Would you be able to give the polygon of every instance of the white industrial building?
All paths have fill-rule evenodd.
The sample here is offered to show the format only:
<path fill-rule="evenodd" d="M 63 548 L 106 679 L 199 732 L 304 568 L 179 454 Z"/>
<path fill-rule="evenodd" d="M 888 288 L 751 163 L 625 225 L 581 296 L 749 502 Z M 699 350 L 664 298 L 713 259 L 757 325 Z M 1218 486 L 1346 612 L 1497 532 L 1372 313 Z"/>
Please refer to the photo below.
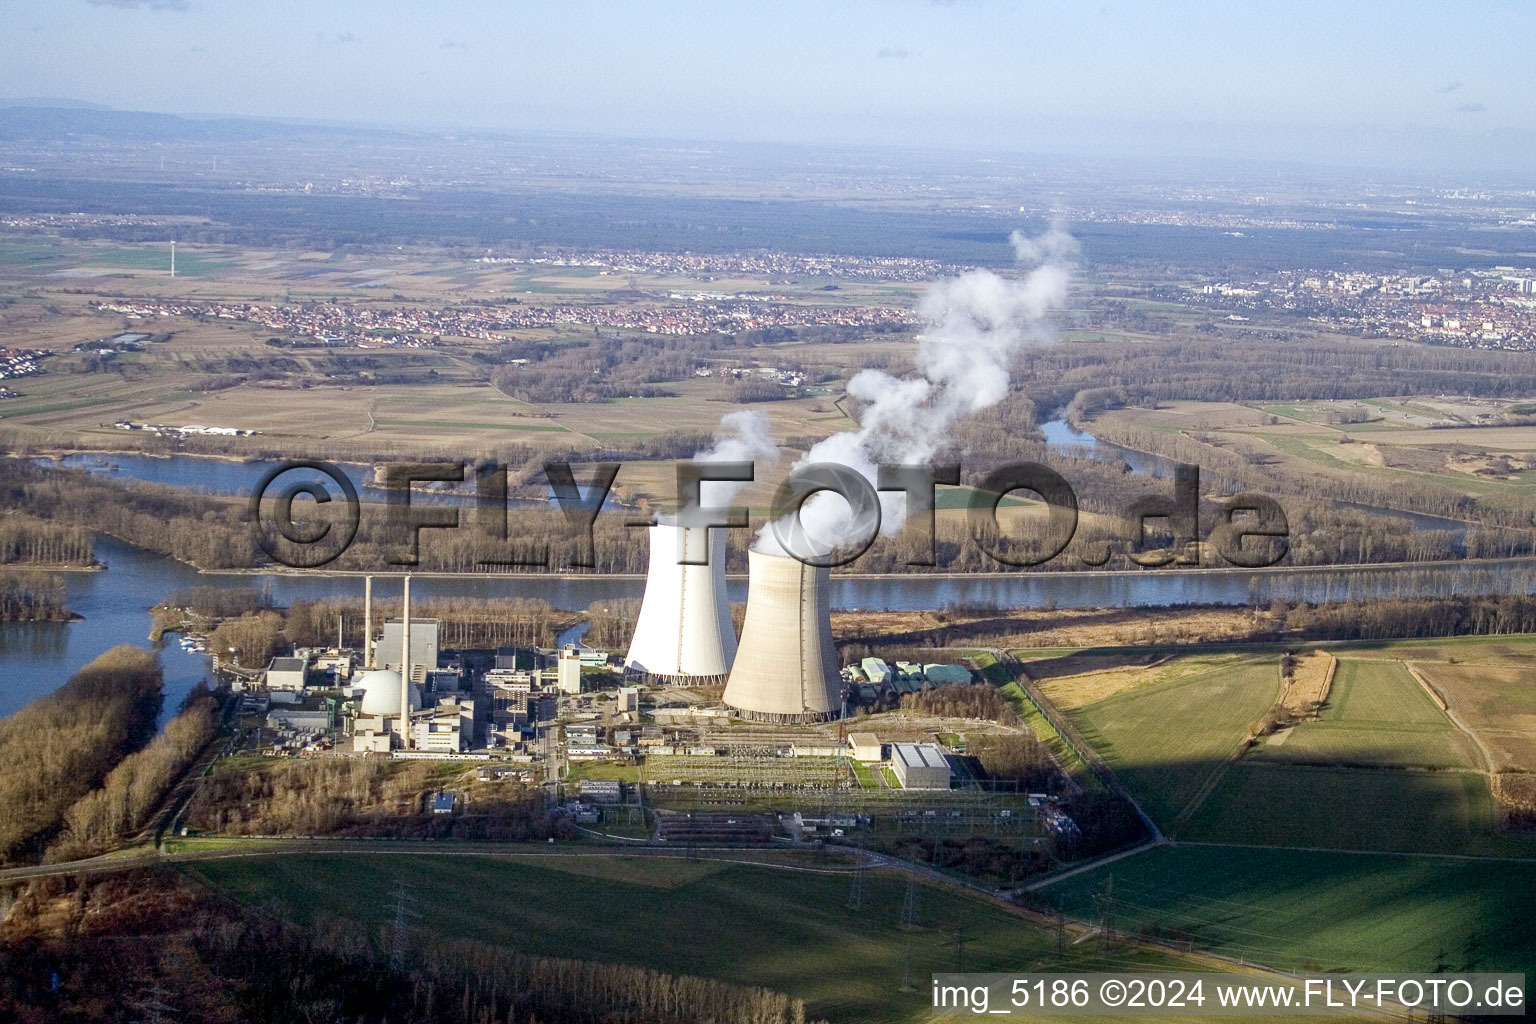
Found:
<path fill-rule="evenodd" d="M 749 591 L 746 613 L 736 660 L 722 699 L 731 712 L 751 720 L 782 723 L 823 721 L 840 716 L 842 682 L 830 626 L 829 569 L 809 566 L 792 557 L 751 550 L 749 554 Z"/>
<path fill-rule="evenodd" d="M 411 665 L 409 676 L 414 683 L 424 683 L 428 672 L 438 669 L 439 637 L 439 621 L 434 619 L 419 619 L 413 617 L 410 622 L 410 655 Z M 403 633 L 402 619 L 391 619 L 384 622 L 383 633 L 374 651 L 375 663 L 389 669 L 401 669 Z"/>
<path fill-rule="evenodd" d="M 265 674 L 265 683 L 268 689 L 299 692 L 305 689 L 307 663 L 305 659 L 296 657 L 273 657 Z"/>
<path fill-rule="evenodd" d="M 876 734 L 868 732 L 855 732 L 849 734 L 847 738 L 853 759 L 862 762 L 879 762 L 884 760 L 883 745 Z"/>
<path fill-rule="evenodd" d="M 738 651 L 724 578 L 725 531 L 663 522 L 650 528 L 650 553 L 645 593 L 625 665 L 626 674 L 666 682 L 724 683 Z M 708 564 L 679 564 L 683 557 Z"/>
<path fill-rule="evenodd" d="M 904 789 L 923 790 L 948 790 L 951 783 L 951 767 L 944 753 L 936 744 L 896 743 L 892 745 L 891 765 L 898 781 Z"/>
<path fill-rule="evenodd" d="M 582 669 L 582 661 L 579 650 L 574 645 L 567 645 L 559 651 L 557 661 L 557 686 L 560 691 L 569 694 L 579 694 L 582 689 L 581 675 Z"/>

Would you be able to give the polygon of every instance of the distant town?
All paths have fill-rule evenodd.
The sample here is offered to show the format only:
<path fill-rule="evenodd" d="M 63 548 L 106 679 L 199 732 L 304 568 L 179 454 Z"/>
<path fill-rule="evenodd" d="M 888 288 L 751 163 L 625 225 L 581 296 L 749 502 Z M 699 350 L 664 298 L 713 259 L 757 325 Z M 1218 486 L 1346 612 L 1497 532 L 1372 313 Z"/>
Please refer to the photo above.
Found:
<path fill-rule="evenodd" d="M 830 326 L 873 328 L 907 328 L 918 322 L 910 310 L 892 307 L 873 308 L 799 305 L 746 296 L 672 296 L 675 305 L 586 305 L 431 308 L 385 308 L 327 303 L 270 305 L 129 300 L 99 303 L 96 309 L 136 318 L 173 316 L 244 321 L 273 330 L 312 337 L 323 344 L 347 347 L 422 347 L 443 336 L 495 341 L 508 331 L 577 325 L 664 335 L 696 335 L 730 333 L 761 328 Z"/>
<path fill-rule="evenodd" d="M 1498 266 L 1490 270 L 1444 271 L 1437 274 L 1377 274 L 1341 271 L 1281 271 L 1242 282 L 1222 281 L 1189 288 L 1188 302 L 1207 308 L 1234 311 L 1228 319 L 1243 320 L 1242 313 L 1279 312 L 1305 315 L 1308 321 L 1350 333 L 1475 348 L 1522 350 L 1536 349 L 1536 269 Z"/>

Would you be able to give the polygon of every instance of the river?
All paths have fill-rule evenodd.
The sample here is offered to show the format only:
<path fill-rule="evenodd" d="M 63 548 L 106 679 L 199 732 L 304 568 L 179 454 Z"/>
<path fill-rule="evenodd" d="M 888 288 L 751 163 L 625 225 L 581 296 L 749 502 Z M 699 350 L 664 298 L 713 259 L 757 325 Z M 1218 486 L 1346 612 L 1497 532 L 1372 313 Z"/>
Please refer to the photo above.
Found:
<path fill-rule="evenodd" d="M 1414 594 L 1471 595 L 1529 591 L 1536 576 L 1536 560 L 1516 559 L 1509 561 L 1389 566 L 1324 571 L 1285 569 L 1252 572 L 1230 569 L 1028 573 L 1024 571 L 964 576 L 833 577 L 830 604 L 838 610 L 924 610 L 960 605 L 991 607 L 1128 608 L 1188 604 L 1239 606 L 1273 599 L 1319 601 L 1401 597 Z M 70 605 L 84 620 L 68 623 L 0 623 L 0 716 L 57 687 L 74 671 L 117 643 L 145 644 L 151 623 L 150 608 L 175 592 L 195 585 L 264 590 L 281 606 L 296 600 L 361 594 L 362 580 L 356 576 L 202 573 L 178 562 L 103 536 L 94 549 L 107 571 L 64 573 Z M 412 592 L 417 596 L 515 596 L 542 599 L 557 609 L 582 610 L 600 600 L 642 596 L 644 579 L 570 575 L 417 577 Z M 161 650 L 167 678 L 167 708 L 172 709 L 207 671 L 207 659 L 168 642 Z M 747 579 L 733 576 L 727 582 L 732 601 L 746 599 Z M 393 594 L 391 579 L 376 579 L 376 593 Z"/>
<path fill-rule="evenodd" d="M 1020 571 L 964 576 L 834 577 L 831 587 L 831 605 L 838 610 L 925 610 L 960 605 L 992 607 L 1129 608 L 1189 604 L 1238 606 L 1277 599 L 1314 602 L 1428 595 L 1441 596 L 1531 592 L 1536 560 L 1516 559 L 1509 561 L 1390 566 L 1326 571 L 1286 569 L 1251 572 L 1230 569 L 1028 573 Z M 180 563 L 103 536 L 96 543 L 96 556 L 108 569 L 95 573 L 64 573 L 70 605 L 84 620 L 70 623 L 0 623 L 0 716 L 61 685 L 68 675 L 118 643 L 146 644 L 151 607 L 173 593 L 195 585 L 267 589 L 275 603 L 361 594 L 362 582 L 356 576 L 202 573 Z M 600 600 L 642 596 L 644 579 L 567 575 L 418 577 L 413 591 L 420 596 L 516 596 L 543 599 L 556 609 L 581 610 Z M 93 472 L 229 493 L 248 492 L 270 465 L 186 456 L 81 455 L 61 461 Z M 168 711 L 207 673 L 207 659 L 172 642 L 162 646 Z M 1127 454 L 1057 421 L 1042 425 L 1051 444 L 1096 451 L 1105 458 L 1126 458 Z M 727 585 L 732 601 L 746 600 L 746 578 L 731 577 Z M 1156 473 L 1167 461 L 1144 455 L 1139 472 Z M 348 475 L 361 485 L 368 467 L 348 466 Z M 388 579 L 379 581 L 387 595 L 392 589 Z"/>

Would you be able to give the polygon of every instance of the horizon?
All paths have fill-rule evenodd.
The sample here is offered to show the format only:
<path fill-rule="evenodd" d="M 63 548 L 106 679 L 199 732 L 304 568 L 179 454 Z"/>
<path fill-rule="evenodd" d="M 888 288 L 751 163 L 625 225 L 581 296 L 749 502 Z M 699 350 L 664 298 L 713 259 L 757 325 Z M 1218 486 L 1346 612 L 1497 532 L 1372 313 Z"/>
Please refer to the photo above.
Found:
<path fill-rule="evenodd" d="M 1140 4 L 1083 11 L 987 2 L 852 4 L 827 14 L 788 0 L 725 17 L 690 2 L 580 16 L 545 4 L 507 10 L 471 4 L 379 14 L 352 2 L 313 11 L 282 3 L 276 11 L 180 0 L 99 0 L 56 6 L 27 1 L 15 19 L 28 43 L 0 73 L 0 93 L 188 117 L 236 117 L 444 132 L 519 133 L 568 132 L 596 137 L 738 144 L 867 146 L 971 155 L 998 153 L 1150 163 L 1259 162 L 1371 171 L 1528 177 L 1536 140 L 1515 97 L 1536 88 L 1536 74 L 1520 56 L 1533 13 L 1509 3 L 1451 12 L 1413 5 L 1380 19 L 1367 5 L 1308 9 L 1282 23 L 1263 12 L 1232 12 L 1211 4 L 1170 18 Z"/>

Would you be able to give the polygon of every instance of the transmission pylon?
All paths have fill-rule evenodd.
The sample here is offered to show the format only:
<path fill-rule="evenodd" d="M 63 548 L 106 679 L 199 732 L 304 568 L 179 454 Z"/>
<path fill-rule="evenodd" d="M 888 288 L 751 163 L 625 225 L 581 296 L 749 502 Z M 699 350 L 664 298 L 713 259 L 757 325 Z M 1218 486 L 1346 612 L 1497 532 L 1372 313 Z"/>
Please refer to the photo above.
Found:
<path fill-rule="evenodd" d="M 404 971 L 407 965 L 410 917 L 414 916 L 410 904 L 410 897 L 404 878 L 396 882 L 395 893 L 395 910 L 391 933 L 391 964 L 396 971 Z"/>
<path fill-rule="evenodd" d="M 918 900 L 918 888 L 915 874 L 909 874 L 901 914 L 900 925 L 904 928 L 915 927 L 917 918 Z"/>

